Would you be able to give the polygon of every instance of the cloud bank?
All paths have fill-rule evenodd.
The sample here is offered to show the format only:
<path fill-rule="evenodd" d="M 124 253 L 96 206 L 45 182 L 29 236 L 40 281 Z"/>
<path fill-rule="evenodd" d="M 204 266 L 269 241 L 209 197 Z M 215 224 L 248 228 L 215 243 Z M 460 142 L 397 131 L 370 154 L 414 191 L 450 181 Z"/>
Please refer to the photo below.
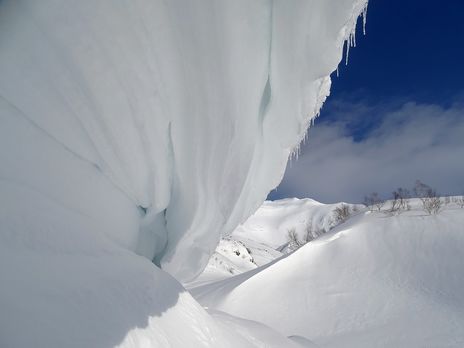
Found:
<path fill-rule="evenodd" d="M 462 194 L 464 190 L 464 103 L 454 103 L 447 107 L 431 104 L 418 104 L 414 102 L 393 102 L 382 105 L 370 105 L 365 102 L 352 102 L 342 101 L 331 103 L 328 111 L 330 115 L 327 119 L 321 118 L 309 132 L 309 138 L 303 147 L 299 159 L 290 161 L 284 179 L 279 187 L 269 195 L 271 199 L 287 197 L 309 197 L 325 202 L 347 201 L 352 202 L 360 202 L 366 194 L 375 191 L 388 198 L 396 187 L 411 187 L 417 178 L 435 188 L 442 194 Z"/>

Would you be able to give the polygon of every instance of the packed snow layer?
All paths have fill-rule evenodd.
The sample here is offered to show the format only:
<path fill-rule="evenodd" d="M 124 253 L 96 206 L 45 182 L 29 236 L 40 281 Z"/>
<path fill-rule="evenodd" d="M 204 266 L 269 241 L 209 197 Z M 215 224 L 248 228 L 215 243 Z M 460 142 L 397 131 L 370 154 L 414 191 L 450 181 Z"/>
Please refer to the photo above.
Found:
<path fill-rule="evenodd" d="M 286 257 L 267 265 L 225 280 L 191 289 L 191 293 L 205 306 L 244 318 L 261 322 L 288 336 L 297 335 L 305 337 L 323 347 L 464 347 L 464 271 L 463 266 L 464 244 L 464 210 L 453 204 L 448 205 L 437 215 L 429 215 L 422 211 L 420 200 L 412 200 L 412 210 L 393 215 L 385 211 L 359 214 Z"/>
<path fill-rule="evenodd" d="M 330 74 L 341 60 L 344 41 L 353 33 L 358 15 L 365 9 L 367 0 L 217 1 L 110 0 L 67 2 L 52 0 L 5 0 L 0 3 L 0 164 L 1 187 L 18 192 L 7 199 L 18 200 L 23 189 L 39 194 L 35 201 L 39 210 L 46 197 L 58 202 L 72 214 L 87 220 L 121 246 L 153 260 L 179 279 L 191 279 L 205 266 L 221 235 L 230 232 L 260 205 L 269 191 L 279 183 L 289 155 L 304 135 L 311 119 L 317 114 L 330 89 Z M 9 204 L 6 198 L 0 197 L 2 206 Z M 47 213 L 55 217 L 59 212 L 52 210 Z M 23 213 L 19 210 L 12 214 L 17 218 Z"/>
<path fill-rule="evenodd" d="M 290 340 L 262 324 L 256 330 L 252 327 L 238 331 L 226 328 L 221 319 L 208 314 L 174 278 L 153 265 L 149 260 L 119 246 L 98 229 L 94 229 L 92 221 L 73 214 L 58 202 L 51 200 L 44 200 L 41 194 L 15 188 L 1 186 L 0 195 L 11 200 L 9 205 L 0 209 L 1 232 L 0 237 L 0 347 L 76 347 L 175 347 L 179 348 L 192 347 L 297 347 Z M 23 215 L 19 218 L 13 213 L 20 209 Z M 58 214 L 51 217 L 48 211 L 53 211 Z M 43 209 L 37 209 L 37 199 Z"/>

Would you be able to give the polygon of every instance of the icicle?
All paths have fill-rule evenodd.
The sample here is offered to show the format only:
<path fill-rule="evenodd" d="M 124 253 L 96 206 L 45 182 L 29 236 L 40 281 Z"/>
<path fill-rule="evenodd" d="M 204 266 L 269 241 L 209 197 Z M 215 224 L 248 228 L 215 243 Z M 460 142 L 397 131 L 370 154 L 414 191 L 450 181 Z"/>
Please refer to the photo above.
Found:
<path fill-rule="evenodd" d="M 292 150 L 290 158 L 293 160 L 298 161 L 300 155 L 301 149 L 301 143 L 300 143 Z"/>
<path fill-rule="evenodd" d="M 346 55 L 345 64 L 348 65 L 349 52 L 350 46 L 350 37 L 346 42 Z"/>
<path fill-rule="evenodd" d="M 366 35 L 366 31 L 367 15 L 368 3 L 366 3 L 366 5 L 363 10 L 362 14 L 363 22 L 363 35 Z"/>
<path fill-rule="evenodd" d="M 339 75 L 339 66 L 337 65 L 336 74 L 338 79 Z"/>
<path fill-rule="evenodd" d="M 301 149 L 301 143 L 298 145 L 291 151 L 290 156 L 290 168 L 292 164 L 292 161 L 297 161 L 299 157 Z"/>

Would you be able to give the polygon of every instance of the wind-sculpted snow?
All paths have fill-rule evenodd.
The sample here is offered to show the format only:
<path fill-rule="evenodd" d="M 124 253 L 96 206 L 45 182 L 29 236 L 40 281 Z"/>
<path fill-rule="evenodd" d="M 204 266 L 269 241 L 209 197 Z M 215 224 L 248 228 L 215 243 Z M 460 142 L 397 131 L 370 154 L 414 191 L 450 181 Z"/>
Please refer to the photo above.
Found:
<path fill-rule="evenodd" d="M 343 43 L 353 33 L 357 18 L 366 7 L 366 0 L 270 1 L 213 1 L 109 0 L 105 1 L 5 0 L 0 3 L 0 170 L 1 186 L 14 190 L 26 190 L 57 202 L 76 216 L 83 217 L 121 246 L 154 260 L 179 279 L 191 279 L 205 266 L 221 235 L 229 232 L 250 215 L 280 181 L 289 155 L 304 135 L 311 119 L 317 114 L 330 89 L 330 74 L 341 60 Z M 7 198 L 1 196 L 1 205 L 8 205 Z M 43 204 L 37 198 L 37 210 Z M 50 217 L 59 213 L 50 209 Z M 23 226 L 32 230 L 40 226 Z"/>
<path fill-rule="evenodd" d="M 330 90 L 330 74 L 341 60 L 344 41 L 353 33 L 357 19 L 365 8 L 367 0 L 264 1 L 234 0 L 78 0 L 0 0 L 0 309 L 0 347 L 46 347 L 171 346 L 248 346 L 235 341 L 236 333 L 227 333 L 184 291 L 180 284 L 149 262 L 153 261 L 180 280 L 192 279 L 205 267 L 219 240 L 249 216 L 280 181 L 289 155 L 299 143 Z M 270 330 L 259 327 L 261 336 Z"/>
<path fill-rule="evenodd" d="M 295 252 L 254 270 L 219 281 L 195 285 L 190 291 L 199 302 L 211 310 L 219 310 L 238 317 L 263 323 L 286 335 L 299 335 L 307 338 L 322 347 L 361 347 L 464 347 L 464 303 L 463 299 L 464 275 L 463 266 L 464 242 L 464 210 L 454 203 L 445 204 L 439 213 L 431 216 L 424 211 L 422 202 L 418 199 L 410 199 L 410 210 L 390 213 L 391 200 L 381 211 L 372 212 L 365 210 L 355 214 L 329 232 L 303 246 Z M 283 207 L 288 204 L 289 220 L 299 223 L 302 215 L 294 214 L 297 201 L 288 200 L 279 202 Z M 321 207 L 314 205 L 310 208 L 317 216 Z"/>

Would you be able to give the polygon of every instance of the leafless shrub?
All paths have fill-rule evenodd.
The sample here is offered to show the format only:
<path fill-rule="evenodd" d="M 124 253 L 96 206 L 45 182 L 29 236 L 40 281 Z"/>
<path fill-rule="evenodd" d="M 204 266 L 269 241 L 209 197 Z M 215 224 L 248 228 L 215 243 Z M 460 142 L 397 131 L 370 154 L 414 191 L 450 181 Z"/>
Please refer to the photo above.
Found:
<path fill-rule="evenodd" d="M 337 223 L 341 223 L 347 220 L 350 216 L 351 215 L 350 208 L 348 205 L 342 203 L 341 205 L 335 208 L 334 212 L 334 216 L 335 220 Z"/>
<path fill-rule="evenodd" d="M 436 191 L 429 186 L 417 179 L 414 189 L 414 194 L 421 200 L 423 207 L 424 211 L 428 213 L 429 215 L 433 214 L 437 214 L 441 209 L 443 205 L 443 203 Z"/>
<path fill-rule="evenodd" d="M 447 197 L 444 197 L 443 203 L 445 206 L 450 204 L 451 202 L 451 198 L 449 196 L 445 196 Z"/>
<path fill-rule="evenodd" d="M 464 196 L 457 196 L 452 198 L 452 202 L 459 206 L 460 208 L 464 208 Z"/>
<path fill-rule="evenodd" d="M 410 208 L 409 200 L 411 196 L 409 190 L 404 188 L 398 188 L 397 193 L 400 201 L 400 205 L 401 209 L 406 210 L 410 210 L 411 206 Z"/>
<path fill-rule="evenodd" d="M 459 196 L 461 197 L 457 197 L 456 201 L 457 201 L 456 203 L 461 207 L 459 208 L 464 208 L 464 196 Z"/>
<path fill-rule="evenodd" d="M 293 250 L 297 249 L 321 235 L 326 232 L 324 230 L 318 227 L 313 228 L 312 219 L 310 219 L 307 223 L 305 228 L 304 235 L 302 240 L 300 240 L 296 232 L 296 228 L 292 228 L 288 230 L 287 234 L 288 244 L 288 249 Z"/>
<path fill-rule="evenodd" d="M 415 196 L 421 200 L 423 202 L 430 196 L 433 190 L 431 187 L 424 183 L 417 179 L 413 190 Z"/>
<path fill-rule="evenodd" d="M 309 242 L 314 239 L 312 224 L 312 221 L 309 221 L 306 225 L 305 233 L 304 238 L 304 240 L 302 240 L 306 243 Z"/>
<path fill-rule="evenodd" d="M 423 206 L 424 209 L 429 215 L 433 214 L 437 214 L 441 209 L 443 204 L 440 198 L 436 195 L 435 191 L 433 191 L 433 195 L 431 197 L 427 197 L 424 201 Z"/>
<path fill-rule="evenodd" d="M 309 219 L 309 220 L 306 225 L 305 233 L 303 241 L 306 243 L 309 242 L 318 237 L 326 232 L 324 229 L 318 226 L 314 226 L 313 223 L 312 219 Z"/>
<path fill-rule="evenodd" d="M 306 243 L 304 241 L 300 241 L 296 232 L 296 228 L 292 228 L 288 230 L 288 248 L 292 250 L 295 250 L 299 248 Z"/>
<path fill-rule="evenodd" d="M 394 212 L 398 212 L 398 213 L 405 210 L 410 210 L 410 207 L 411 208 L 409 203 L 410 193 L 408 189 L 402 188 L 401 187 L 391 193 L 393 197 L 391 201 L 391 206 L 389 211 L 393 213 Z"/>
<path fill-rule="evenodd" d="M 377 192 L 372 192 L 369 196 L 365 196 L 364 203 L 369 210 L 372 211 L 376 210 L 380 211 L 381 209 L 385 204 L 385 200 L 380 197 Z"/>

